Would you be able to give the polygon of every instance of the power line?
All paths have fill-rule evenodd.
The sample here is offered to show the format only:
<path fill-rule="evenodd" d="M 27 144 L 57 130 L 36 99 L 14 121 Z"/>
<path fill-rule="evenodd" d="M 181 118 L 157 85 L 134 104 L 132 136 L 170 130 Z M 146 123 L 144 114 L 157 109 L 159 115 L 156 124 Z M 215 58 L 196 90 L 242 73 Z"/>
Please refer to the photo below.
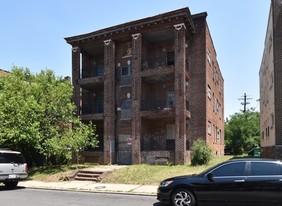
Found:
<path fill-rule="evenodd" d="M 250 103 L 246 101 L 251 99 L 253 98 L 248 98 L 245 92 L 243 98 L 239 98 L 238 100 L 242 100 L 244 101 L 240 103 L 244 106 L 244 108 L 243 112 L 246 112 L 246 108 L 247 104 L 251 104 Z"/>

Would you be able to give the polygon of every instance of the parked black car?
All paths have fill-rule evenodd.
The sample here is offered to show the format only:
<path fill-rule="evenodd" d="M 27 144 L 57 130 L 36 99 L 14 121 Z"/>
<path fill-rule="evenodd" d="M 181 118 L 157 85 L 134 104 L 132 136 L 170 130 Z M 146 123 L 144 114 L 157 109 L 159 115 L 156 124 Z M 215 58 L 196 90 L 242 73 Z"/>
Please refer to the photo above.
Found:
<path fill-rule="evenodd" d="M 282 205 L 282 162 L 277 160 L 263 159 L 236 159 L 221 163 L 197 175 L 181 176 L 167 179 L 161 182 L 158 190 L 157 199 L 162 202 L 177 206 L 201 206 L 206 205 L 210 206 L 215 205 L 222 205 L 226 206 L 237 205 L 250 205 L 263 206 Z"/>

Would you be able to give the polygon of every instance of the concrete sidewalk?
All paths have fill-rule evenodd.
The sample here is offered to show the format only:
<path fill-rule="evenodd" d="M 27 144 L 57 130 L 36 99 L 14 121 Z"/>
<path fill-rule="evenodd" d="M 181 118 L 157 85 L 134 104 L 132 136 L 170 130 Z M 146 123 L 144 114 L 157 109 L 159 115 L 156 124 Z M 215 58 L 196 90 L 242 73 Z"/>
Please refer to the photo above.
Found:
<path fill-rule="evenodd" d="M 91 181 L 76 181 L 78 180 L 71 181 L 49 182 L 36 181 L 30 180 L 26 180 L 28 181 L 22 181 L 18 183 L 19 188 L 20 187 L 33 188 L 46 189 L 67 190 L 78 191 L 99 192 L 118 193 L 129 194 L 150 195 L 154 196 L 157 192 L 157 187 L 159 186 L 153 185 L 144 185 L 122 184 L 112 184 L 98 183 Z"/>

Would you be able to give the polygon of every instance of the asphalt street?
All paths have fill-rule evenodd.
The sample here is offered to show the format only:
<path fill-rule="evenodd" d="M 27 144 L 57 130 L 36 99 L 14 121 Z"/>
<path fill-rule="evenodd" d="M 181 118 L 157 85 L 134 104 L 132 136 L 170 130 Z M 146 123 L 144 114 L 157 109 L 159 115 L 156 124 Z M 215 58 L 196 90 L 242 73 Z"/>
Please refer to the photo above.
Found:
<path fill-rule="evenodd" d="M 19 187 L 14 190 L 7 190 L 3 188 L 5 187 L 0 187 L 0 206 L 64 206 L 106 206 L 104 205 L 111 206 L 109 205 L 118 206 L 130 206 L 134 205 L 143 206 L 164 206 L 157 201 L 155 196 L 137 195 L 115 194 L 104 193 L 82 192 L 72 191 L 52 190 L 32 189 Z"/>

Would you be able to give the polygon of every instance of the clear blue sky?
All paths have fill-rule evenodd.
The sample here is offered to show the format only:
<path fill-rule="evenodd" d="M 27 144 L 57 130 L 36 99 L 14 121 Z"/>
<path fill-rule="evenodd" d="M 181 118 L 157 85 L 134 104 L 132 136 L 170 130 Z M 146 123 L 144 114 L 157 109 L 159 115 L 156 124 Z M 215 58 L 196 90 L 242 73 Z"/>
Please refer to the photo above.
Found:
<path fill-rule="evenodd" d="M 163 13 L 188 6 L 192 14 L 203 12 L 208 12 L 207 20 L 216 50 L 219 64 L 225 81 L 225 118 L 244 108 L 239 100 L 245 93 L 251 98 L 248 108 L 253 107 L 259 110 L 259 102 L 255 101 L 259 98 L 259 79 L 258 74 L 260 67 L 264 45 L 266 29 L 270 6 L 270 0 L 146 0 L 133 1 L 127 0 L 105 0 L 101 1 L 89 0 L 50 0 L 46 1 L 34 0 L 2 0 L 0 10 L 0 69 L 10 70 L 12 66 L 28 67 L 32 72 L 36 73 L 43 69 L 52 69 L 57 76 L 71 76 L 71 48 L 63 38 L 90 32 L 107 27 Z"/>

